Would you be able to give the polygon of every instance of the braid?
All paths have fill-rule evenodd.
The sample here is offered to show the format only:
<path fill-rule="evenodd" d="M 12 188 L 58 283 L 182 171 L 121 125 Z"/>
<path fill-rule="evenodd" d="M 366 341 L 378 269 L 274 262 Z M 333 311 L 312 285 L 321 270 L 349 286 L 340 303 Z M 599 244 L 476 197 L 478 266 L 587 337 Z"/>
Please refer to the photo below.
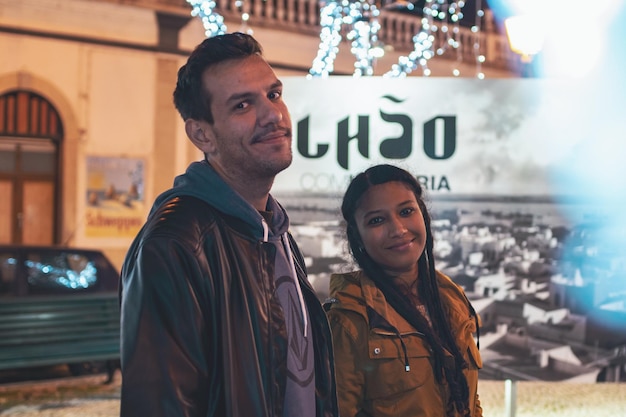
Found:
<path fill-rule="evenodd" d="M 422 189 L 418 182 L 408 172 L 390 165 L 378 165 L 367 170 L 353 179 L 344 197 L 341 209 L 347 225 L 346 230 L 348 241 L 353 257 L 365 274 L 376 284 L 391 307 L 407 321 L 413 328 L 422 333 L 432 350 L 433 358 L 433 371 L 437 384 L 448 384 L 450 396 L 446 409 L 446 416 L 456 416 L 455 410 L 463 416 L 469 416 L 469 387 L 462 370 L 468 366 L 455 341 L 440 296 L 433 252 L 433 239 L 429 214 L 422 198 Z M 361 197 L 370 186 L 391 182 L 398 181 L 410 186 L 413 190 L 424 220 L 426 232 L 426 242 L 425 249 L 418 261 L 418 292 L 424 300 L 427 310 L 431 316 L 432 326 L 402 290 L 363 249 L 357 227 L 354 222 L 354 213 Z M 446 350 L 453 355 L 453 364 L 446 364 Z"/>
<path fill-rule="evenodd" d="M 452 353 L 454 360 L 454 367 L 450 369 L 444 365 L 445 376 L 450 390 L 451 398 L 457 410 L 465 415 L 469 413 L 469 388 L 463 370 L 468 366 L 459 349 L 451 330 L 443 307 L 437 282 L 437 276 L 434 258 L 432 253 L 433 245 L 433 238 L 430 232 L 430 219 L 424 206 L 422 210 L 427 232 L 425 253 L 420 260 L 424 258 L 424 262 L 420 262 L 420 276 L 429 278 L 417 280 L 421 285 L 427 307 L 431 314 L 434 328 L 447 350 Z M 426 269 L 427 273 L 423 274 L 421 269 Z M 422 263 L 426 263 L 426 268 L 422 268 Z M 418 204 L 423 205 L 420 199 Z"/>

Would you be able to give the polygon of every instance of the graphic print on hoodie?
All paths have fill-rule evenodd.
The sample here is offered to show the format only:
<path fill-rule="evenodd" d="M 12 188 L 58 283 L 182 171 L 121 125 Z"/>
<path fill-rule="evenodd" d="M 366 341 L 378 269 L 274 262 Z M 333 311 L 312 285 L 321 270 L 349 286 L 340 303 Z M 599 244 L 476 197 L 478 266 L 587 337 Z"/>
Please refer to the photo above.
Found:
<path fill-rule="evenodd" d="M 302 300 L 295 274 L 291 252 L 288 247 L 288 239 L 284 234 L 276 235 L 270 232 L 269 241 L 276 246 L 275 271 L 275 290 L 283 310 L 287 332 L 288 343 L 287 360 L 287 376 L 284 416 L 315 417 L 316 413 L 315 396 L 314 356 L 311 330 L 307 327 L 308 315 L 305 305 Z"/>

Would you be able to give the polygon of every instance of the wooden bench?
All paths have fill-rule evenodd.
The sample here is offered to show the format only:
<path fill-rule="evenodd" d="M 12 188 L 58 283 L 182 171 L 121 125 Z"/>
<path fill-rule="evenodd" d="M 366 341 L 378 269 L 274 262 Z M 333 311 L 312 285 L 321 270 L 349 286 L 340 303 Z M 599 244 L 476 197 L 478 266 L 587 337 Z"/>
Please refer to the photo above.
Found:
<path fill-rule="evenodd" d="M 0 370 L 27 367 L 66 364 L 80 364 L 98 361 L 118 361 L 120 357 L 120 313 L 117 293 L 95 293 L 93 294 L 78 294 L 55 296 L 35 296 L 6 298 L 0 298 Z"/>

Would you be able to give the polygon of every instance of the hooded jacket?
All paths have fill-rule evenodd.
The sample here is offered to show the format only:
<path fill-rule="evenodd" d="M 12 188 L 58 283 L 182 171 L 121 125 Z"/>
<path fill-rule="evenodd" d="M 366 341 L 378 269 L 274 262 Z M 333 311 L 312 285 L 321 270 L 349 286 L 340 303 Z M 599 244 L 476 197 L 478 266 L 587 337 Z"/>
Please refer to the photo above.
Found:
<path fill-rule="evenodd" d="M 287 331 L 282 309 L 275 291 L 274 272 L 275 239 L 284 242 L 286 253 L 290 255 L 301 305 L 308 310 L 308 322 L 303 325 L 313 336 L 314 345 L 317 416 L 337 416 L 331 337 L 326 317 L 315 293 L 307 279 L 302 255 L 288 232 L 288 217 L 279 203 L 270 196 L 267 207 L 273 214 L 274 232 L 269 229 L 262 215 L 225 183 L 207 162 L 197 162 L 190 165 L 186 173 L 175 178 L 174 187 L 157 198 L 146 223 L 130 247 L 123 265 L 120 289 L 122 315 L 121 322 L 121 350 L 122 372 L 121 417 L 149 416 L 154 417 L 258 416 L 267 417 L 282 416 L 285 397 L 287 344 Z"/>
<path fill-rule="evenodd" d="M 333 335 L 340 416 L 345 417 L 365 416 L 382 417 L 444 417 L 449 396 L 446 387 L 438 384 L 433 373 L 431 351 L 423 335 L 415 329 L 387 303 L 383 294 L 362 271 L 343 274 L 332 274 L 330 284 L 330 301 L 328 314 Z M 461 289 L 443 274 L 439 273 L 437 277 L 442 302 L 458 346 L 470 368 L 464 370 L 469 388 L 471 417 L 482 417 L 482 411 L 477 393 L 478 369 L 483 365 L 472 335 L 477 330 L 475 317 L 470 313 L 469 302 Z"/>

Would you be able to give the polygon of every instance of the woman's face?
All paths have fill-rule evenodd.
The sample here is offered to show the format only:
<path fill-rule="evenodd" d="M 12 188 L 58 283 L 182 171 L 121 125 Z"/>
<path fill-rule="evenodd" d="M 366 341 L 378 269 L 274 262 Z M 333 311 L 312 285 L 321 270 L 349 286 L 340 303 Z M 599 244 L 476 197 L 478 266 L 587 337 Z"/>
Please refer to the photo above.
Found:
<path fill-rule="evenodd" d="M 402 279 L 408 283 L 412 283 L 417 277 L 417 261 L 425 249 L 426 235 L 426 230 L 422 214 L 413 191 L 408 185 L 398 181 L 395 181 L 373 186 L 362 196 L 355 212 L 355 222 L 365 250 L 389 275 Z"/>

